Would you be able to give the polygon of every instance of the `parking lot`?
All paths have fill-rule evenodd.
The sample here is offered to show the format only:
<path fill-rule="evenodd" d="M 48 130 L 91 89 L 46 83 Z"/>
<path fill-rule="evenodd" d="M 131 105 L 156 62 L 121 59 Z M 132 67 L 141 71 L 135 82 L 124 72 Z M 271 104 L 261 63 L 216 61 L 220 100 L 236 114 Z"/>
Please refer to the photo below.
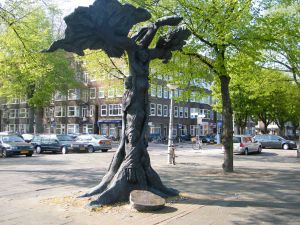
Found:
<path fill-rule="evenodd" d="M 235 155 L 235 174 L 223 174 L 221 167 L 223 156 L 222 150 L 218 147 L 209 146 L 204 150 L 194 150 L 188 145 L 177 146 L 177 165 L 167 165 L 167 145 L 150 144 L 149 151 L 153 168 L 158 172 L 166 185 L 180 190 L 185 198 L 168 203 L 168 207 L 160 213 L 142 214 L 133 211 L 126 205 L 122 205 L 96 212 L 91 212 L 83 207 L 88 200 L 79 200 L 75 197 L 97 184 L 103 176 L 108 167 L 114 151 L 79 154 L 43 154 L 30 157 L 18 156 L 4 159 L 0 158 L 0 224 L 22 224 L 26 225 L 37 224 L 121 224 L 131 224 L 138 219 L 142 219 L 143 224 L 299 224 L 300 218 L 300 159 L 296 157 L 296 150 L 263 149 L 262 154 Z"/>

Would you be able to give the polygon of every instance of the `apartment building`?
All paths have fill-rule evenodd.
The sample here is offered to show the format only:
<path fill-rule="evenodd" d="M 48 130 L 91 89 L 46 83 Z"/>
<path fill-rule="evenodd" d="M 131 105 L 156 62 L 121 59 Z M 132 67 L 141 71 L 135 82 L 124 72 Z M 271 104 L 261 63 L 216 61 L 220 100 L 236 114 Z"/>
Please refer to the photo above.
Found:
<path fill-rule="evenodd" d="M 85 133 L 97 133 L 108 136 L 120 137 L 122 117 L 121 101 L 124 89 L 123 82 L 113 79 L 104 81 L 98 80 L 88 80 L 86 77 L 83 82 L 84 86 L 81 88 L 68 90 L 67 95 L 57 92 L 53 96 L 51 104 L 43 109 L 43 122 L 44 133 L 66 133 L 70 134 Z M 222 124 L 220 115 L 212 111 L 211 105 L 212 101 L 212 96 L 206 96 L 198 99 L 192 97 L 186 101 L 175 102 L 174 107 L 174 120 L 173 135 L 177 136 L 189 134 L 193 136 L 200 134 L 203 135 L 217 132 L 217 128 L 221 128 Z M 149 134 L 163 138 L 168 136 L 169 114 L 171 93 L 166 85 L 168 81 L 160 78 L 149 90 L 149 116 Z M 37 125 L 33 118 L 29 115 L 30 109 L 25 99 L 20 99 L 16 98 L 1 105 L 1 131 L 5 131 L 25 133 L 33 132 L 35 131 L 30 129 L 30 124 Z M 197 115 L 204 115 L 201 126 L 197 123 Z M 182 95 L 183 90 L 175 90 L 174 99 Z"/>

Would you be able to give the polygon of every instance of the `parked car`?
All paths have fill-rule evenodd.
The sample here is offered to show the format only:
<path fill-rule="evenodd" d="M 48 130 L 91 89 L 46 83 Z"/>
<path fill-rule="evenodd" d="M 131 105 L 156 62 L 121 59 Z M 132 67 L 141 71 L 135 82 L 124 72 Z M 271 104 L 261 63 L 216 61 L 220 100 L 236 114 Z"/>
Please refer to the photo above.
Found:
<path fill-rule="evenodd" d="M 75 143 L 74 138 L 68 135 L 60 134 L 54 135 L 56 134 L 42 134 L 40 135 L 35 135 L 32 140 L 31 143 L 33 145 L 35 150 L 37 154 L 50 151 L 54 153 L 60 152 L 63 154 L 65 154 L 71 151 L 73 151 L 73 147 L 71 146 Z"/>
<path fill-rule="evenodd" d="M 0 136 L 0 143 L 1 153 L 2 157 L 6 157 L 14 155 L 26 155 L 27 157 L 31 157 L 33 153 L 33 149 L 34 150 L 31 144 L 25 142 L 20 136 L 13 134 L 6 134 L 8 135 L 3 134 L 1 135 Z"/>
<path fill-rule="evenodd" d="M 83 145 L 87 150 L 89 152 L 96 152 L 94 151 L 100 150 L 103 152 L 107 152 L 108 150 L 112 148 L 111 141 L 111 140 L 103 136 L 95 134 L 81 134 L 83 135 L 79 135 L 76 139 L 76 143 L 73 144 L 73 148 L 78 149 L 82 148 Z"/>
<path fill-rule="evenodd" d="M 254 140 L 251 136 L 243 135 L 234 135 L 233 138 L 233 152 L 236 153 L 248 155 L 249 153 L 254 152 L 261 153 L 262 149 L 262 146 L 260 142 Z"/>
<path fill-rule="evenodd" d="M 298 147 L 294 141 L 287 140 L 277 135 L 257 135 L 253 137 L 255 141 L 261 142 L 263 148 L 281 148 L 285 150 L 296 148 Z"/>
<path fill-rule="evenodd" d="M 213 144 L 217 142 L 216 139 L 216 135 L 213 134 L 209 134 L 205 136 L 205 141 L 202 143 L 208 143 Z"/>

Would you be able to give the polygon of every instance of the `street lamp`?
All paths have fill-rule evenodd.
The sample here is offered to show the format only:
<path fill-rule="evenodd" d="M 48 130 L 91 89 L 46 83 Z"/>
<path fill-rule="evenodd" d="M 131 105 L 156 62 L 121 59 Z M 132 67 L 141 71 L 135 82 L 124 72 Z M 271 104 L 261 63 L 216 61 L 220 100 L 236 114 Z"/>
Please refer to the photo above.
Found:
<path fill-rule="evenodd" d="M 174 89 L 175 91 L 178 87 L 178 85 L 174 84 L 167 84 L 167 87 L 171 90 L 170 103 L 170 113 L 169 118 L 170 118 L 169 122 L 169 126 L 168 143 L 168 163 L 171 164 L 172 164 L 172 162 L 174 151 L 172 150 L 173 142 L 173 127 L 174 117 L 173 113 L 174 107 L 174 102 L 173 98 L 174 94 Z"/>

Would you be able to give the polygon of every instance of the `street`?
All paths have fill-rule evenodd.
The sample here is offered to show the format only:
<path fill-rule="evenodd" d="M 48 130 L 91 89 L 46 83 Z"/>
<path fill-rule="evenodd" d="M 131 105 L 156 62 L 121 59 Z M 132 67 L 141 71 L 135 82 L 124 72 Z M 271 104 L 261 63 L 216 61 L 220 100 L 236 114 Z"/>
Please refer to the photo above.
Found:
<path fill-rule="evenodd" d="M 136 221 L 142 221 L 134 224 L 256 224 L 299 224 L 300 218 L 300 171 L 299 158 L 296 158 L 296 150 L 264 149 L 261 154 L 241 155 L 234 155 L 235 172 L 231 174 L 223 174 L 221 167 L 223 160 L 222 150 L 218 147 L 209 146 L 203 150 L 193 150 L 190 145 L 183 144 L 177 147 L 176 154 L 176 165 L 167 165 L 167 145 L 150 144 L 149 149 L 152 166 L 158 173 L 166 186 L 175 188 L 181 191 L 182 198 L 168 201 L 166 208 L 159 212 L 147 213 L 137 213 L 126 204 L 113 207 L 106 207 L 102 210 L 92 212 L 83 207 L 90 199 L 77 199 L 76 197 L 95 185 L 100 181 L 108 167 L 115 149 L 106 153 L 101 152 L 81 154 L 44 154 L 31 157 L 24 157 L 0 158 L 0 224 L 6 225 L 15 224 L 30 225 L 39 224 L 132 224 Z"/>

